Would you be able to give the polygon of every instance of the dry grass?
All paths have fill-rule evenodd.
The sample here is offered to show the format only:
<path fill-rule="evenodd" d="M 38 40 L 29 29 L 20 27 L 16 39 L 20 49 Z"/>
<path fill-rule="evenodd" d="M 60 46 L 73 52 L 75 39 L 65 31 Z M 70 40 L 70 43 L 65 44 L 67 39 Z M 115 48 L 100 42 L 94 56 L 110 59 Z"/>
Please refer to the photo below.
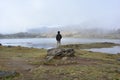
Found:
<path fill-rule="evenodd" d="M 116 54 L 109 54 L 93 52 L 89 51 L 81 50 L 79 48 L 75 48 L 76 54 L 75 52 L 76 57 L 63 59 L 64 60 L 59 60 L 54 59 L 49 62 L 46 62 L 44 59 L 47 53 L 45 49 L 40 49 L 21 47 L 10 47 L 0 46 L 0 70 L 15 70 L 20 73 L 20 75 L 19 77 L 11 78 L 7 78 L 4 80 L 120 80 L 120 61 L 117 61 L 118 58 L 120 58 L 120 55 Z M 97 44 L 95 45 L 99 46 L 101 45 Z M 84 46 L 87 46 L 88 44 L 87 45 L 85 44 Z"/>

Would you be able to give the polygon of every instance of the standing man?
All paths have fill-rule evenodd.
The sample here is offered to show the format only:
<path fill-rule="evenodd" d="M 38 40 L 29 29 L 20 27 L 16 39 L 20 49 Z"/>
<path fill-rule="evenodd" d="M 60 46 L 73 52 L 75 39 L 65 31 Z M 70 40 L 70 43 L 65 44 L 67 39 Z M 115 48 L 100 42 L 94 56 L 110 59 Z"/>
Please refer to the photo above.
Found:
<path fill-rule="evenodd" d="M 56 34 L 57 46 L 59 47 L 61 44 L 62 34 L 61 36 L 60 32 L 59 30 L 57 36 Z"/>

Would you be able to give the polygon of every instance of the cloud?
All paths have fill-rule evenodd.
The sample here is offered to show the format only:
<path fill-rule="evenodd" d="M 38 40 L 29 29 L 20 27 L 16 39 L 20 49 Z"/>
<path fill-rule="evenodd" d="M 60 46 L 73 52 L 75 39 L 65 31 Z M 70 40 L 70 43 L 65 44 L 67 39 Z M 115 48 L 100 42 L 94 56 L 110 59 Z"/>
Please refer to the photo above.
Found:
<path fill-rule="evenodd" d="M 120 15 L 119 7 L 120 9 L 120 6 L 118 5 L 120 2 L 119 0 L 73 0 L 75 1 L 71 0 L 0 0 L 0 28 L 1 28 L 0 32 L 18 32 L 27 30 L 29 28 L 36 27 L 40 27 L 40 25 L 46 25 L 50 26 L 59 25 L 72 25 L 81 24 L 83 23 L 88 24 L 92 21 L 96 20 L 97 21 L 101 24 L 105 23 L 101 21 L 103 21 L 107 22 L 104 24 L 109 24 L 111 21 L 114 25 L 114 23 L 117 25 L 120 18 L 119 13 Z M 90 27 L 92 27 L 92 24 L 95 24 L 93 23 L 91 23 Z M 112 16 L 115 18 L 108 18 Z M 108 22 L 105 21 L 107 21 L 108 19 Z"/>

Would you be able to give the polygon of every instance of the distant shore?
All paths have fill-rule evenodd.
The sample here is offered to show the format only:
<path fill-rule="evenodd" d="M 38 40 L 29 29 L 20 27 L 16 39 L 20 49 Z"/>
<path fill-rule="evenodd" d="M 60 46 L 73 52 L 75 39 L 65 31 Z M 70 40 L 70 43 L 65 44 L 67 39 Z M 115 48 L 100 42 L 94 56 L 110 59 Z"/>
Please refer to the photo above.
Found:
<path fill-rule="evenodd" d="M 118 44 L 107 42 L 97 42 L 99 43 L 95 43 L 81 44 L 74 44 L 64 45 L 60 47 L 70 47 L 80 49 L 84 49 L 97 48 L 107 48 L 115 46 L 120 46 L 120 44 Z"/>

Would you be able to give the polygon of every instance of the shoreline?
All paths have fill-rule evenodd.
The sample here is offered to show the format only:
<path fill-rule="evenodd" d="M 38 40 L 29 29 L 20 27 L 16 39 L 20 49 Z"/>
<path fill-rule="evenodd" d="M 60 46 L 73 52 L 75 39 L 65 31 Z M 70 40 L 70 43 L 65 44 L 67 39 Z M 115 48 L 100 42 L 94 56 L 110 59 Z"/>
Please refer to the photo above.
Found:
<path fill-rule="evenodd" d="M 120 44 L 113 43 L 109 42 L 96 42 L 98 43 L 94 42 L 96 43 L 91 43 L 77 44 L 71 44 L 61 45 L 60 48 L 67 48 L 65 47 L 70 48 L 79 49 L 83 49 L 89 51 L 98 52 L 96 51 L 103 53 L 111 54 L 115 54 L 120 53 L 119 51 L 115 53 L 116 52 L 112 53 L 110 51 L 110 53 L 106 51 L 108 49 L 111 49 L 115 47 L 120 47 Z M 3 45 L 1 44 L 0 46 L 13 47 L 18 47 L 29 48 L 42 49 L 49 50 L 47 49 L 57 48 L 55 47 L 43 48 L 29 47 L 25 46 L 21 46 L 7 45 Z M 101 49 L 106 49 L 105 51 L 100 51 L 100 49 L 103 50 Z"/>

